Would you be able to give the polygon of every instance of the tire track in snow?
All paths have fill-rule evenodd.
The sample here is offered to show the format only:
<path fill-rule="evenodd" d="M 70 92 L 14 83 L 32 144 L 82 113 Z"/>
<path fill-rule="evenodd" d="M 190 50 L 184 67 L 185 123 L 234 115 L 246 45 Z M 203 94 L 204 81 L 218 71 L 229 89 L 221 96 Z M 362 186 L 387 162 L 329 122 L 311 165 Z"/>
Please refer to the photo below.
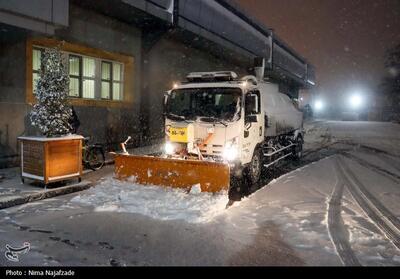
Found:
<path fill-rule="evenodd" d="M 374 152 L 374 153 L 381 154 L 388 156 L 392 156 L 396 158 L 400 158 L 399 156 L 396 156 L 387 151 L 370 146 L 361 144 L 358 144 L 359 148 Z"/>
<path fill-rule="evenodd" d="M 395 216 L 371 194 L 355 175 L 349 168 L 346 162 L 339 156 L 337 166 L 350 192 L 354 198 L 361 208 L 384 234 L 393 244 L 397 248 L 400 250 L 400 222 L 396 216 Z"/>
<path fill-rule="evenodd" d="M 393 182 L 398 183 L 400 179 L 400 175 L 398 175 L 382 168 L 376 165 L 372 164 L 367 161 L 349 153 L 343 153 L 341 154 L 348 158 L 355 161 L 368 169 L 378 172 L 382 174 L 386 177 L 393 181 Z"/>
<path fill-rule="evenodd" d="M 393 168 L 400 172 L 400 163 L 393 158 L 389 156 L 391 155 L 385 154 L 384 153 L 382 157 L 378 157 L 385 161 L 389 163 Z"/>
<path fill-rule="evenodd" d="M 328 203 L 328 210 L 327 223 L 328 231 L 329 235 L 342 262 L 346 266 L 360 266 L 360 264 L 352 249 L 348 239 L 348 233 L 341 215 L 342 202 L 342 198 L 344 189 L 344 183 L 341 178 L 340 180 L 337 174 L 339 173 L 337 163 L 337 159 L 335 166 L 335 171 L 337 179 L 335 186 L 330 199 Z"/>
<path fill-rule="evenodd" d="M 341 143 L 339 142 L 332 142 L 334 143 L 329 143 L 323 144 L 319 147 L 312 149 L 306 150 L 303 154 L 304 157 L 311 155 L 309 154 L 313 154 L 317 153 L 321 151 L 327 150 L 333 146 Z"/>

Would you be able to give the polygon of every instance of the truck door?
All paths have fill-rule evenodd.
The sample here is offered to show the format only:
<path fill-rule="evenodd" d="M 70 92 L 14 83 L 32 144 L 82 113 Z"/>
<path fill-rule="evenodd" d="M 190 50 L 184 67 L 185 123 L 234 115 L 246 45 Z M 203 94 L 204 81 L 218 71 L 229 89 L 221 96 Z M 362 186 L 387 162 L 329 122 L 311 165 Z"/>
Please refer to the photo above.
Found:
<path fill-rule="evenodd" d="M 263 141 L 264 137 L 264 116 L 261 110 L 261 98 L 259 90 L 252 90 L 247 93 L 245 97 L 245 121 L 244 134 L 243 147 L 244 159 L 244 163 L 248 163 L 252 160 L 253 153 L 257 145 Z"/>

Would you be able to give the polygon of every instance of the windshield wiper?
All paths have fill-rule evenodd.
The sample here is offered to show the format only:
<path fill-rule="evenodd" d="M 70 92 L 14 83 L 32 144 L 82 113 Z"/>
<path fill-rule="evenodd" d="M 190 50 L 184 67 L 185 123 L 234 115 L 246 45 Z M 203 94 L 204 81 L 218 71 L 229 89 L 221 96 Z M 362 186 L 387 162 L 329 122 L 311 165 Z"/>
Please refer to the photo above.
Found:
<path fill-rule="evenodd" d="M 215 117 L 211 117 L 213 116 L 209 117 L 201 117 L 200 120 L 202 120 L 206 122 L 210 122 L 208 121 L 207 120 L 211 120 L 215 123 L 219 123 L 225 126 L 226 127 L 228 127 L 228 124 L 224 122 L 225 121 L 219 119 Z M 204 120 L 205 118 L 206 120 Z"/>
<path fill-rule="evenodd" d="M 171 113 L 167 113 L 166 116 L 169 117 L 170 117 L 184 121 L 187 123 L 191 123 L 186 119 L 186 117 Z"/>

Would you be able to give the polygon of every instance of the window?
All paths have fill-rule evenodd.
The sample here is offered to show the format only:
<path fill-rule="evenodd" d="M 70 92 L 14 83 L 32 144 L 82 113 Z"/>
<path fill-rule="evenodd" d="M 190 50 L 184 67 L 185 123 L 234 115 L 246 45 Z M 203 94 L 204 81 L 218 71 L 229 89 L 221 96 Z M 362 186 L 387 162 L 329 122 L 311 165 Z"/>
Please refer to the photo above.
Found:
<path fill-rule="evenodd" d="M 69 55 L 69 72 L 70 80 L 69 91 L 69 95 L 72 97 L 79 97 L 81 96 L 80 91 L 81 93 L 81 61 L 80 57 L 72 55 Z"/>
<path fill-rule="evenodd" d="M 166 107 L 167 117 L 182 119 L 182 118 L 191 120 L 196 119 L 196 117 L 210 118 L 214 119 L 215 118 L 231 121 L 240 118 L 240 111 L 241 93 L 240 89 L 232 88 L 195 88 L 191 89 L 182 89 L 173 91 L 167 101 Z"/>
<path fill-rule="evenodd" d="M 123 84 L 122 75 L 122 64 L 114 62 L 102 61 L 101 66 L 101 98 L 103 99 L 122 100 L 122 82 Z"/>
<path fill-rule="evenodd" d="M 63 52 L 64 59 L 68 62 L 68 71 L 70 79 L 69 90 L 69 96 L 73 98 L 94 99 L 103 99 L 108 100 L 123 101 L 123 64 L 118 62 L 80 55 L 73 53 Z M 33 87 L 34 89 L 39 76 L 41 55 L 44 49 L 34 47 L 32 55 L 32 73 Z"/>
<path fill-rule="evenodd" d="M 83 84 L 82 97 L 85 98 L 90 99 L 94 99 L 95 97 L 95 59 L 86 57 L 83 57 L 82 62 L 83 60 Z"/>
<path fill-rule="evenodd" d="M 111 86 L 112 82 L 111 73 L 112 63 L 108 62 L 102 62 L 102 70 L 101 97 L 104 99 L 111 99 L 111 94 L 112 90 Z"/>
<path fill-rule="evenodd" d="M 113 63 L 113 89 L 112 91 L 113 95 L 113 100 L 122 100 L 123 79 L 122 78 L 122 64 L 118 63 Z"/>
<path fill-rule="evenodd" d="M 42 50 L 37 48 L 35 48 L 33 49 L 32 58 L 32 70 L 33 76 L 32 80 L 33 84 L 33 91 L 35 94 L 36 90 L 36 87 L 37 81 L 39 77 L 39 73 L 41 65 L 41 60 Z"/>

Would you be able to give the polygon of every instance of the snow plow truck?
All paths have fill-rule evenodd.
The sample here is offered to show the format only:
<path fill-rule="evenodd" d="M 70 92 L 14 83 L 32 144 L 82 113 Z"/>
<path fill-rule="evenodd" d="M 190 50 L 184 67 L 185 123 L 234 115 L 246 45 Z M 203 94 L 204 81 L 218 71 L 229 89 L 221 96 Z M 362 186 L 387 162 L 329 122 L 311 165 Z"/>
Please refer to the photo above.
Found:
<path fill-rule="evenodd" d="M 194 186 L 200 186 L 202 192 L 241 191 L 233 187 L 247 187 L 258 182 L 262 173 L 284 159 L 299 160 L 302 155 L 303 137 L 303 116 L 289 96 L 279 92 L 278 85 L 250 76 L 239 78 L 235 72 L 198 72 L 189 74 L 186 81 L 176 85 L 164 96 L 165 134 L 164 154 L 156 156 L 135 156 L 127 154 L 118 154 L 115 158 L 115 171 L 116 177 L 123 180 L 132 177 L 140 184 L 190 189 Z M 238 179 L 247 182 L 238 184 L 231 183 Z"/>

